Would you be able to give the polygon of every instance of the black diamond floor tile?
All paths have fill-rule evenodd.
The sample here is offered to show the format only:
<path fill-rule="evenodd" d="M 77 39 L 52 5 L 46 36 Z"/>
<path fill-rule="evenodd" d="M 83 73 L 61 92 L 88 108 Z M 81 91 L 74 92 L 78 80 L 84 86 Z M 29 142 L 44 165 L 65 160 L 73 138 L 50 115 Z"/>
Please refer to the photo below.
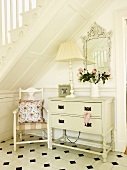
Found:
<path fill-rule="evenodd" d="M 35 152 L 35 149 L 31 149 L 30 152 Z"/>
<path fill-rule="evenodd" d="M 5 141 L 0 142 L 3 143 L 5 143 Z"/>
<path fill-rule="evenodd" d="M 10 162 L 4 162 L 3 165 L 9 165 Z"/>
<path fill-rule="evenodd" d="M 8 151 L 10 152 L 7 152 L 7 154 L 12 154 L 12 151 Z"/>
<path fill-rule="evenodd" d="M 42 144 L 39 146 L 42 147 L 46 145 Z"/>
<path fill-rule="evenodd" d="M 20 149 L 25 147 L 23 146 L 19 146 Z"/>
<path fill-rule="evenodd" d="M 118 158 L 122 158 L 124 156 L 120 155 L 117 155 Z"/>
<path fill-rule="evenodd" d="M 23 155 L 18 155 L 18 158 L 23 158 Z"/>
<path fill-rule="evenodd" d="M 118 165 L 118 163 L 116 162 L 112 162 L 113 165 Z"/>
<path fill-rule="evenodd" d="M 76 164 L 76 162 L 74 161 L 70 161 L 70 164 Z"/>
<path fill-rule="evenodd" d="M 44 167 L 50 167 L 50 164 L 44 164 Z"/>
<path fill-rule="evenodd" d="M 64 143 L 59 143 L 62 145 L 64 145 Z"/>
<path fill-rule="evenodd" d="M 22 167 L 17 167 L 16 170 L 22 170 Z"/>
<path fill-rule="evenodd" d="M 55 159 L 61 159 L 59 155 L 58 157 L 55 157 Z"/>
<path fill-rule="evenodd" d="M 30 162 L 36 162 L 36 159 L 31 159 Z"/>
<path fill-rule="evenodd" d="M 96 161 L 100 160 L 100 158 L 94 158 L 95 162 Z"/>
<path fill-rule="evenodd" d="M 47 153 L 42 153 L 42 155 L 47 155 Z"/>
<path fill-rule="evenodd" d="M 85 155 L 83 154 L 79 154 L 78 153 L 79 157 L 83 157 Z"/>
<path fill-rule="evenodd" d="M 86 148 L 86 150 L 90 150 L 90 148 Z"/>
<path fill-rule="evenodd" d="M 90 166 L 86 166 L 88 170 L 89 169 L 93 169 L 93 166 L 91 164 Z"/>

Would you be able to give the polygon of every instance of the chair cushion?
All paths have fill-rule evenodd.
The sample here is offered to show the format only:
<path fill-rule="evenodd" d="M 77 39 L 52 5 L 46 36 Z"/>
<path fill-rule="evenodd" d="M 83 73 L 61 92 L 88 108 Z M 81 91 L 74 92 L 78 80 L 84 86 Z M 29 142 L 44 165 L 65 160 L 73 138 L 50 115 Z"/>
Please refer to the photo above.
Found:
<path fill-rule="evenodd" d="M 15 129 L 20 130 L 29 130 L 42 129 L 46 129 L 47 127 L 47 123 L 45 122 L 41 122 L 39 123 L 17 123 L 17 128 Z"/>
<path fill-rule="evenodd" d="M 43 107 L 44 101 L 36 100 L 20 100 L 19 103 L 18 119 L 18 122 L 20 123 L 24 123 L 39 122 L 43 122 Z"/>

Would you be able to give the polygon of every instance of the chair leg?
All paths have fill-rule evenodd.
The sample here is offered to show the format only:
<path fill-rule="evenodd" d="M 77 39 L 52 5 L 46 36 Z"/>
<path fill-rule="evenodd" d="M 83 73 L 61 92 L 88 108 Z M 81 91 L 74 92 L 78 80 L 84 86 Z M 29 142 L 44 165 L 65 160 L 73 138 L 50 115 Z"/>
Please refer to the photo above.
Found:
<path fill-rule="evenodd" d="M 16 144 L 14 144 L 14 151 L 16 151 Z"/>
<path fill-rule="evenodd" d="M 124 153 L 125 154 L 127 155 L 127 146 L 126 149 Z"/>
<path fill-rule="evenodd" d="M 45 139 L 45 133 L 43 129 L 42 132 L 42 139 Z"/>
<path fill-rule="evenodd" d="M 47 133 L 48 141 L 48 148 L 51 149 L 52 149 L 51 141 L 52 137 L 52 131 L 48 126 L 47 131 L 48 135 Z"/>
<path fill-rule="evenodd" d="M 14 119 L 13 130 L 14 142 L 14 151 L 16 151 L 16 115 L 14 113 Z"/>
<path fill-rule="evenodd" d="M 20 139 L 22 142 L 22 131 L 20 131 Z"/>
<path fill-rule="evenodd" d="M 16 129 L 14 129 L 14 151 L 16 151 Z"/>

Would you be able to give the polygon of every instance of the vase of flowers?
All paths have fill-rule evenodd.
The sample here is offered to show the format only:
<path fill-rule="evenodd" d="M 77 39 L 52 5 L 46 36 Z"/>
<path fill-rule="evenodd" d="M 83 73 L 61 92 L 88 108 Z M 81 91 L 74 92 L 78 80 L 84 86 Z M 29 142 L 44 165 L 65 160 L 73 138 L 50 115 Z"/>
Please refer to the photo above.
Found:
<path fill-rule="evenodd" d="M 98 97 L 100 96 L 99 93 L 98 83 L 101 81 L 102 81 L 104 85 L 105 83 L 105 81 L 109 79 L 110 77 L 111 79 L 111 74 L 108 72 L 104 72 L 102 73 L 96 70 L 98 69 L 94 68 L 91 73 L 90 71 L 89 73 L 89 71 L 85 69 L 79 68 L 78 73 L 78 78 L 80 82 L 85 82 L 87 81 L 91 83 L 91 97 Z"/>

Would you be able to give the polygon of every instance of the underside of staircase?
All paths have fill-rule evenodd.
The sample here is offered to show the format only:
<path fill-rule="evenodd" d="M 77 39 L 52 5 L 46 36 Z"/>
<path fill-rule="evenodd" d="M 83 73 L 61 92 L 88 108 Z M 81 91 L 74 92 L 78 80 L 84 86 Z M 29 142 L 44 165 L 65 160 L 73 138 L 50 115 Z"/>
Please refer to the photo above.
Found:
<path fill-rule="evenodd" d="M 20 87 L 25 88 L 30 86 L 34 86 L 39 79 L 55 64 L 54 59 L 59 46 L 62 42 L 71 39 L 76 40 L 74 41 L 80 40 L 81 36 L 85 35 L 85 33 L 92 23 L 98 19 L 103 12 L 114 1 L 106 0 L 60 0 L 36 0 L 36 8 L 30 9 L 29 11 L 25 11 L 20 14 L 22 18 L 22 26 L 17 28 L 9 29 L 10 37 L 10 43 L 1 44 L 0 49 L 0 90 L 14 90 Z"/>

